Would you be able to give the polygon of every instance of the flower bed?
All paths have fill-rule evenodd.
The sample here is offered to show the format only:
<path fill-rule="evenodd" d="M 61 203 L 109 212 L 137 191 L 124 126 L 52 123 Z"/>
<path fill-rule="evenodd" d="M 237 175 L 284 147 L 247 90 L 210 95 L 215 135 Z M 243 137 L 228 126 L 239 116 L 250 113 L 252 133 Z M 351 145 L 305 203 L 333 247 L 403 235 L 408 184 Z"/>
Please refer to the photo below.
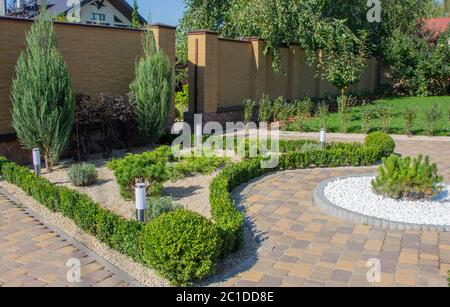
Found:
<path fill-rule="evenodd" d="M 105 209 L 86 195 L 65 187 L 57 186 L 44 178 L 35 176 L 28 168 L 20 166 L 5 159 L 0 159 L 0 175 L 7 181 L 18 186 L 28 194 L 50 210 L 61 213 L 75 222 L 77 226 L 86 232 L 93 235 L 112 248 L 147 266 L 155 269 L 164 277 L 176 285 L 188 285 L 211 275 L 220 259 L 239 248 L 242 242 L 244 226 L 244 215 L 238 211 L 230 197 L 230 193 L 235 187 L 271 171 L 312 167 L 361 166 L 376 164 L 383 156 L 383 148 L 356 144 L 328 144 L 324 150 L 313 150 L 305 152 L 299 152 L 294 140 L 294 146 L 285 146 L 286 150 L 281 154 L 279 166 L 275 169 L 262 169 L 260 163 L 262 158 L 246 159 L 238 163 L 226 166 L 212 181 L 210 187 L 210 202 L 213 221 L 198 214 L 182 209 L 163 214 L 144 225 L 126 219 Z"/>

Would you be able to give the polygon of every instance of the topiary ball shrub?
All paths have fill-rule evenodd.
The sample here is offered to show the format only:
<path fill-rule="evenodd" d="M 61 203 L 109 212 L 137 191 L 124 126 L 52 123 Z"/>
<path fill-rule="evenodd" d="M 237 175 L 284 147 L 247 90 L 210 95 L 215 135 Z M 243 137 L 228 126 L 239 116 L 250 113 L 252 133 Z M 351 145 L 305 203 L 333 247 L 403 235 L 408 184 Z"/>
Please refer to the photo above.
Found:
<path fill-rule="evenodd" d="M 70 180 L 74 186 L 81 187 L 89 186 L 93 184 L 97 181 L 98 175 L 97 171 L 95 166 L 91 164 L 76 164 L 72 166 L 71 166 L 68 172 L 68 175 Z"/>
<path fill-rule="evenodd" d="M 383 163 L 379 168 L 379 174 L 372 182 L 372 187 L 377 194 L 384 195 L 395 199 L 399 199 L 403 198 L 416 200 L 421 199 L 429 199 L 437 195 L 442 189 L 443 177 L 439 176 L 436 163 L 430 164 L 429 157 L 424 157 L 421 155 L 417 158 L 404 157 L 404 158 L 393 155 L 383 159 Z"/>
<path fill-rule="evenodd" d="M 221 241 L 217 229 L 213 223 L 206 218 L 196 213 L 181 209 L 163 214 L 151 221 L 146 227 L 144 231 L 143 250 L 143 260 L 173 284 L 179 286 L 187 286 L 212 274 L 215 269 L 221 247 Z"/>
<path fill-rule="evenodd" d="M 383 156 L 387 157 L 394 153 L 394 152 L 396 145 L 392 137 L 387 134 L 383 132 L 373 132 L 368 135 L 365 140 L 365 145 L 369 147 L 376 147 L 380 148 L 383 154 Z"/>

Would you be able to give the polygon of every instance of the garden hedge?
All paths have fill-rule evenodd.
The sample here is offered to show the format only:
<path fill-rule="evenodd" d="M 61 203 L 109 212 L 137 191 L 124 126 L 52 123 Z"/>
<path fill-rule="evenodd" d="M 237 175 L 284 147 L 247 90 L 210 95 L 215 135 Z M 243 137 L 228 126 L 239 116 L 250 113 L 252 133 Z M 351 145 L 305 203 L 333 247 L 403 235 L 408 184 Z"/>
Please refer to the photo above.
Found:
<path fill-rule="evenodd" d="M 7 181 L 16 185 L 51 211 L 60 213 L 74 221 L 76 225 L 112 248 L 140 263 L 153 268 L 175 285 L 188 285 L 205 278 L 213 273 L 219 259 L 238 249 L 242 245 L 244 226 L 244 214 L 238 211 L 230 197 L 231 191 L 238 186 L 264 174 L 278 170 L 297 169 L 312 167 L 329 167 L 374 165 L 386 155 L 384 149 L 378 145 L 369 146 L 358 144 L 346 144 L 336 143 L 328 144 L 325 149 L 302 152 L 297 151 L 305 142 L 294 141 L 290 144 L 283 140 L 279 166 L 275 169 L 265 169 L 260 167 L 262 158 L 245 159 L 241 162 L 226 166 L 212 181 L 210 187 L 210 199 L 213 222 L 200 215 L 183 209 L 179 209 L 159 216 L 146 225 L 127 220 L 103 208 L 87 196 L 69 188 L 56 186 L 44 178 L 37 176 L 27 168 L 8 161 L 0 156 L 0 175 Z"/>

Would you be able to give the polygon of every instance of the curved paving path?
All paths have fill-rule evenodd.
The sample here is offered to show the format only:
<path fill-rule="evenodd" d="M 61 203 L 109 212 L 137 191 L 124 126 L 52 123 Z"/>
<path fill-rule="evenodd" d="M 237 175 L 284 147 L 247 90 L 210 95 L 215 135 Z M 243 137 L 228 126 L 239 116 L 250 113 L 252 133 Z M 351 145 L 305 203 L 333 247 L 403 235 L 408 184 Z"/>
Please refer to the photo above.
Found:
<path fill-rule="evenodd" d="M 53 228 L 38 216 L 29 210 L 15 204 L 0 191 L 0 287 L 43 287 L 47 286 L 52 287 L 105 287 L 116 286 L 120 287 L 139 286 L 137 282 L 121 271 L 63 233 Z M 81 283 L 68 283 L 67 274 L 69 269 L 66 265 L 68 260 L 73 258 L 79 259 L 81 267 Z"/>
<path fill-rule="evenodd" d="M 447 278 L 450 267 L 450 233 L 445 233 L 418 231 L 396 231 L 356 224 L 323 214 L 313 203 L 313 191 L 318 183 L 332 176 L 336 176 L 374 172 L 375 168 L 312 169 L 282 172 L 259 180 L 247 187 L 243 192 L 245 200 L 242 204 L 246 209 L 248 220 L 253 224 L 258 235 L 265 238 L 257 252 L 257 260 L 249 269 L 227 280 L 224 286 L 447 286 Z M 407 141 L 397 141 L 397 152 L 404 155 L 416 155 L 420 153 L 430 155 L 431 159 L 439 164 L 442 175 L 450 182 L 450 141 Z M 368 283 L 367 278 L 368 268 L 367 263 L 369 259 L 379 259 L 381 266 L 381 283 Z"/>

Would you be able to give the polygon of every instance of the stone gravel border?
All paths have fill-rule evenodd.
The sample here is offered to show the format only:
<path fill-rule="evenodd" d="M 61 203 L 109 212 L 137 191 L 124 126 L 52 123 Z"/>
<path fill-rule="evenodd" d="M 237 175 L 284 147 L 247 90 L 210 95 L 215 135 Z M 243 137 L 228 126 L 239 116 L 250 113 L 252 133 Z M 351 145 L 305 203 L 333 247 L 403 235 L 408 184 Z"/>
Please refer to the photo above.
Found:
<path fill-rule="evenodd" d="M 334 177 L 328 179 L 320 183 L 314 191 L 314 203 L 326 214 L 344 219 L 356 223 L 370 225 L 387 229 L 396 230 L 408 230 L 425 231 L 446 232 L 450 232 L 450 226 L 423 224 L 406 223 L 393 221 L 361 214 L 338 206 L 329 201 L 324 194 L 324 189 L 329 183 L 339 179 L 345 179 L 353 177 L 360 177 L 373 176 L 373 174 L 364 174 L 362 175 L 357 175 Z"/>

